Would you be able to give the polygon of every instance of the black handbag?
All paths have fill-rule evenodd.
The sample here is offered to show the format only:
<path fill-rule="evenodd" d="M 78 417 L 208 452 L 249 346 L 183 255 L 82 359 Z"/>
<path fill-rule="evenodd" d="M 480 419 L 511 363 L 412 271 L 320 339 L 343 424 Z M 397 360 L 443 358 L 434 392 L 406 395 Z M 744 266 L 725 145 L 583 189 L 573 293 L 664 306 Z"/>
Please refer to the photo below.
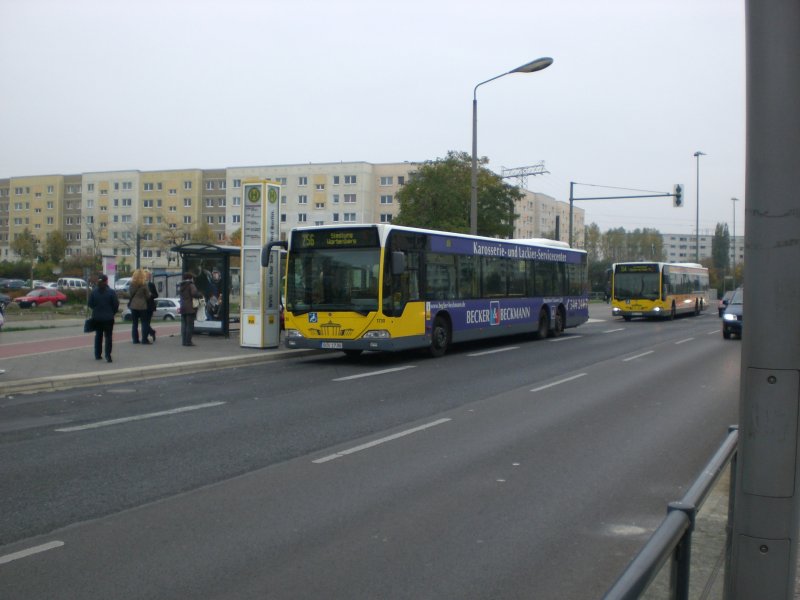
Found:
<path fill-rule="evenodd" d="M 90 317 L 85 320 L 84 327 L 84 333 L 88 333 L 93 332 L 96 330 L 95 324 L 93 318 Z"/>

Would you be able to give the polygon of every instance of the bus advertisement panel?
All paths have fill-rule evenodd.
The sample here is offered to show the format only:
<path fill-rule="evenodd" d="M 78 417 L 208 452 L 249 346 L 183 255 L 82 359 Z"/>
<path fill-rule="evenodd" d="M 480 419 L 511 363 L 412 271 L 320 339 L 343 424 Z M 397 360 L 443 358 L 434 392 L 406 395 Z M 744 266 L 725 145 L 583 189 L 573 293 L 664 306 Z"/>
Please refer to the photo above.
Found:
<path fill-rule="evenodd" d="M 708 307 L 709 270 L 695 263 L 631 262 L 614 264 L 612 268 L 611 302 L 613 316 L 622 316 L 627 322 L 635 317 L 652 317 L 673 319 L 680 314 L 698 314 Z"/>
<path fill-rule="evenodd" d="M 286 276 L 286 340 L 288 347 L 333 349 L 356 355 L 364 350 L 399 350 L 428 347 L 435 357 L 444 353 L 451 343 L 525 332 L 554 336 L 589 319 L 585 252 L 571 249 L 559 242 L 515 240 L 509 241 L 386 225 L 365 225 L 361 226 L 300 228 L 292 231 L 289 241 Z"/>

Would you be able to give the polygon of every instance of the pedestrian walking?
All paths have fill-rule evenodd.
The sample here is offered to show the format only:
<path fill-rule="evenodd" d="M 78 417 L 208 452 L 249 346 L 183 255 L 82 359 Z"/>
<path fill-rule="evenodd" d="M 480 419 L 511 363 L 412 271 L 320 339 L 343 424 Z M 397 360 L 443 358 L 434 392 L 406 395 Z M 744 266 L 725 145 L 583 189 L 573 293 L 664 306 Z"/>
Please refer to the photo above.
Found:
<path fill-rule="evenodd" d="M 91 316 L 95 333 L 94 350 L 95 359 L 100 360 L 103 356 L 103 342 L 105 342 L 105 357 L 107 362 L 111 363 L 112 344 L 114 320 L 119 308 L 119 300 L 115 291 L 108 286 L 108 277 L 104 274 L 100 274 L 97 279 L 97 285 L 90 295 L 88 301 L 88 306 L 92 311 Z"/>
<path fill-rule="evenodd" d="M 149 330 L 144 339 L 147 340 L 148 334 L 152 339 L 153 344 L 156 340 L 156 332 L 152 326 L 152 321 L 154 313 L 156 309 L 156 299 L 159 295 L 155 285 L 152 281 L 152 276 L 149 271 L 145 271 L 147 286 L 150 293 L 147 310 L 148 312 L 148 317 L 147 321 Z"/>
<path fill-rule="evenodd" d="M 143 269 L 136 269 L 132 275 L 129 290 L 130 295 L 129 308 L 131 309 L 132 321 L 132 339 L 134 344 L 149 344 L 148 337 L 150 329 L 148 306 L 148 301 L 150 294 L 147 284 L 145 272 Z M 139 332 L 140 326 L 141 321 L 141 341 Z"/>
<path fill-rule="evenodd" d="M 194 346 L 192 339 L 194 328 L 194 323 L 199 304 L 199 300 L 203 298 L 203 295 L 194 284 L 194 278 L 192 273 L 188 272 L 183 274 L 179 292 L 180 298 L 181 326 L 182 346 Z"/>

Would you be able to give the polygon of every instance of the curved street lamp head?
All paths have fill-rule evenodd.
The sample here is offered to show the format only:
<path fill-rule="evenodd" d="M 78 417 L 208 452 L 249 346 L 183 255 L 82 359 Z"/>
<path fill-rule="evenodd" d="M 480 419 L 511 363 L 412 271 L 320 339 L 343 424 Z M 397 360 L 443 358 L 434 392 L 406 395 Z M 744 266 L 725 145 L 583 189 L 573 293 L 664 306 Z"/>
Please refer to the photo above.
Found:
<path fill-rule="evenodd" d="M 548 67 L 553 63 L 553 59 L 550 57 L 541 57 L 514 69 L 507 73 L 529 73 L 542 70 Z"/>
<path fill-rule="evenodd" d="M 696 151 L 693 156 L 698 157 L 704 155 L 706 155 L 707 154 L 701 151 Z"/>

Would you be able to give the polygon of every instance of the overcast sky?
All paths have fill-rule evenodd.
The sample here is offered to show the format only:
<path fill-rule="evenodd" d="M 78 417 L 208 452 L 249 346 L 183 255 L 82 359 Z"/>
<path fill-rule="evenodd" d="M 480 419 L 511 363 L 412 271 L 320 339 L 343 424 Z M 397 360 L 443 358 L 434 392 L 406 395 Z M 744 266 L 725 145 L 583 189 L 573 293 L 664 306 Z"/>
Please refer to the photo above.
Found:
<path fill-rule="evenodd" d="M 478 88 L 478 154 L 489 158 L 492 170 L 545 163 L 549 174 L 528 178 L 527 188 L 567 201 L 570 182 L 670 193 L 674 183 L 685 183 L 685 207 L 673 208 L 671 198 L 576 202 L 601 229 L 649 227 L 665 232 L 694 233 L 697 189 L 695 150 L 707 153 L 700 158 L 700 230 L 712 232 L 717 222 L 733 223 L 734 197 L 744 200 L 744 2 L 727 0 L 495 0 L 488 2 L 445 0 L 216 0 L 0 0 L 0 106 L 0 177 L 119 170 L 155 170 L 350 161 L 391 162 L 434 160 L 452 150 L 471 152 L 473 86 L 543 55 L 553 57 L 554 65 L 538 73 L 509 75 Z M 577 185 L 575 197 L 622 195 L 631 192 Z M 744 234 L 744 201 L 736 203 L 736 233 Z"/>

